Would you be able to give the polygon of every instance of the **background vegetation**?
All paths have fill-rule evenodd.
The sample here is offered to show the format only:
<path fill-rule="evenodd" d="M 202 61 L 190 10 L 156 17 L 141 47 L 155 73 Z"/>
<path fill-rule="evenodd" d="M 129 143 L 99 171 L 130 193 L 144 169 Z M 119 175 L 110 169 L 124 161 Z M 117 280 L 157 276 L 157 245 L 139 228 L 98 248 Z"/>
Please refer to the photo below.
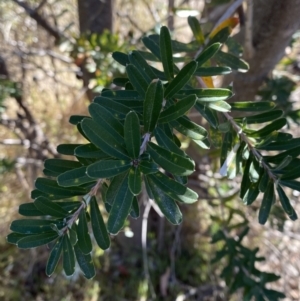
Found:
<path fill-rule="evenodd" d="M 11 221 L 18 216 L 18 205 L 28 200 L 36 177 L 41 174 L 42 162 L 47 158 L 57 156 L 55 145 L 62 143 L 80 143 L 82 139 L 68 122 L 70 114 L 85 114 L 90 100 L 106 86 L 114 87 L 111 78 L 124 74 L 124 68 L 112 61 L 111 52 L 116 50 L 126 52 L 141 44 L 140 39 L 146 34 L 159 32 L 160 25 L 167 24 L 177 39 L 188 43 L 193 36 L 187 25 L 187 15 L 197 14 L 208 33 L 218 19 L 226 14 L 227 9 L 243 1 L 182 1 L 109 1 L 96 9 L 96 4 L 90 1 L 92 11 L 84 11 L 81 1 L 14 1 L 0 2 L 1 33 L 0 54 L 0 107 L 1 121 L 0 136 L 1 160 L 0 164 L 1 234 L 0 298 L 4 300 L 147 300 L 151 298 L 165 300 L 241 300 L 241 290 L 232 294 L 220 276 L 226 262 L 216 263 L 212 261 L 216 253 L 222 247 L 222 243 L 211 244 L 213 234 L 220 229 L 227 229 L 237 236 L 242 234 L 234 225 L 249 222 L 250 230 L 242 242 L 249 248 L 260 247 L 258 255 L 267 258 L 255 265 L 260 270 L 281 275 L 281 279 L 268 285 L 285 293 L 287 300 L 299 300 L 299 223 L 287 220 L 280 206 L 274 206 L 270 221 L 263 227 L 257 223 L 257 204 L 247 207 L 238 198 L 238 181 L 222 180 L 218 174 L 217 149 L 207 152 L 200 150 L 183 139 L 188 153 L 197 158 L 197 171 L 189 180 L 189 185 L 199 193 L 199 202 L 182 208 L 185 222 L 179 227 L 171 226 L 151 208 L 148 218 L 147 246 L 141 242 L 141 224 L 143 219 L 128 224 L 121 235 L 114 239 L 110 249 L 104 252 L 99 249 L 94 253 L 97 275 L 92 281 L 85 280 L 79 270 L 71 277 L 65 277 L 60 265 L 56 273 L 49 279 L 44 272 L 49 251 L 45 247 L 27 251 L 19 250 L 5 241 Z M 299 91 L 296 86 L 299 81 L 299 38 L 296 31 L 299 27 L 299 20 L 295 17 L 299 11 L 299 1 L 287 1 L 280 7 L 269 5 L 261 15 L 261 1 L 253 1 L 252 44 L 248 45 L 241 37 L 247 37 L 247 27 L 243 22 L 233 35 L 245 46 L 244 56 L 250 63 L 250 72 L 244 75 L 239 74 L 229 78 L 214 77 L 214 86 L 225 86 L 234 79 L 237 99 L 246 100 L 257 98 L 276 101 L 288 118 L 290 132 L 299 137 Z M 248 9 L 237 6 L 233 12 L 242 20 L 248 18 L 252 1 L 248 1 Z M 297 212 L 299 192 L 290 190 L 290 195 Z M 147 253 L 150 282 L 143 264 L 143 255 Z M 239 52 L 235 39 L 227 47 Z M 260 50 L 252 53 L 251 45 Z M 288 33 L 284 23 L 289 23 Z"/>

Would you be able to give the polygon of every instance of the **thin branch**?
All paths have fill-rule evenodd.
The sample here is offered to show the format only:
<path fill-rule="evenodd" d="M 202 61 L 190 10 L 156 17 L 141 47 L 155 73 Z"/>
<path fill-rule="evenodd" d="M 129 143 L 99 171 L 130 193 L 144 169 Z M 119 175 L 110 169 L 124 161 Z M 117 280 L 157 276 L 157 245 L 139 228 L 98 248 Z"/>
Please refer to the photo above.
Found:
<path fill-rule="evenodd" d="M 245 25 L 245 41 L 244 45 L 245 55 L 245 59 L 247 60 L 252 58 L 254 54 L 253 39 L 253 0 L 247 0 L 247 7 Z"/>
<path fill-rule="evenodd" d="M 37 24 L 43 28 L 51 35 L 55 38 L 56 42 L 64 38 L 67 38 L 56 28 L 55 28 L 44 19 L 39 13 L 37 9 L 32 9 L 25 1 L 17 0 L 11 0 L 14 2 L 18 5 L 23 8 L 28 15 L 37 22 Z"/>

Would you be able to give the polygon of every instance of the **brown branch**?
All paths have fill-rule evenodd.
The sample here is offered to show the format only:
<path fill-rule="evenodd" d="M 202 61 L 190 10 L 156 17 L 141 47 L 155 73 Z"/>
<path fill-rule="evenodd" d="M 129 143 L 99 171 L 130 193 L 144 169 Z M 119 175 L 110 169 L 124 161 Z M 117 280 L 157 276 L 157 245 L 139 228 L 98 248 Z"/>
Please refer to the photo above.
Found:
<path fill-rule="evenodd" d="M 25 1 L 15 0 L 11 0 L 14 2 L 18 5 L 23 8 L 28 15 L 37 22 L 37 24 L 47 31 L 47 32 L 55 38 L 56 42 L 60 41 L 62 39 L 66 37 L 59 31 L 59 30 L 55 28 L 44 19 L 38 12 L 39 7 L 38 5 L 38 9 L 32 9 Z"/>

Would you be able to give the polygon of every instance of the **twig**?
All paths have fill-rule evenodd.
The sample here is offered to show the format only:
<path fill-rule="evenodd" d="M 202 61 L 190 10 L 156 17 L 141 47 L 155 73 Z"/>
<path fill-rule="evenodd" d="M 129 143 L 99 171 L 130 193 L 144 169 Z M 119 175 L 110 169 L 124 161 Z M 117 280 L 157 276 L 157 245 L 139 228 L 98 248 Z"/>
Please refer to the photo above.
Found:
<path fill-rule="evenodd" d="M 142 235 L 141 240 L 142 244 L 142 248 L 143 264 L 144 274 L 150 293 L 152 300 L 156 300 L 156 296 L 151 280 L 150 276 L 148 263 L 147 246 L 147 235 L 148 219 L 150 210 L 152 206 L 150 201 L 149 199 L 146 203 L 143 215 L 142 226 Z"/>

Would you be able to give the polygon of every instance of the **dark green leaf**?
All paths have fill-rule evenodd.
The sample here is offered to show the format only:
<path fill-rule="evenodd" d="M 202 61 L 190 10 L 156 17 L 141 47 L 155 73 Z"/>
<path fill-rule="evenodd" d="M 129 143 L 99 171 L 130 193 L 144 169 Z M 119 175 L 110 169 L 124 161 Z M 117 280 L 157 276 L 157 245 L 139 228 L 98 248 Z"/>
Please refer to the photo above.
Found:
<path fill-rule="evenodd" d="M 75 268 L 75 257 L 73 247 L 71 243 L 67 234 L 65 234 L 63 240 L 63 267 L 65 272 L 67 276 L 70 276 L 74 274 Z"/>
<path fill-rule="evenodd" d="M 128 113 L 125 120 L 125 124 L 124 128 L 125 132 L 125 138 L 126 148 L 128 153 L 131 158 L 136 159 L 139 157 L 140 148 L 141 142 L 140 125 L 138 116 L 137 115 L 133 110 L 132 112 Z"/>
<path fill-rule="evenodd" d="M 158 43 L 156 43 L 151 39 L 149 37 L 146 37 L 142 38 L 142 41 L 146 48 L 148 48 L 160 61 L 161 59 L 160 50 L 160 46 L 159 48 Z"/>
<path fill-rule="evenodd" d="M 112 134 L 100 127 L 97 123 L 90 119 L 84 119 L 82 122 L 82 128 L 85 133 L 91 140 L 95 145 L 101 149 L 106 153 L 111 156 L 115 157 L 119 159 L 128 159 L 128 156 L 126 150 L 123 146 L 121 142 L 121 144 L 115 141 L 115 139 Z"/>
<path fill-rule="evenodd" d="M 121 183 L 119 187 L 119 190 L 116 192 L 112 207 L 109 214 L 107 225 L 108 232 L 115 235 L 119 232 L 124 225 L 124 224 L 131 209 L 133 197 L 133 195 L 130 190 L 128 184 L 128 176 L 126 175 Z"/>
<path fill-rule="evenodd" d="M 287 150 L 296 147 L 300 145 L 300 138 L 296 138 L 292 139 L 286 141 L 280 137 L 278 137 L 277 141 L 271 143 L 267 145 L 262 147 L 258 147 L 259 149 L 270 150 Z"/>
<path fill-rule="evenodd" d="M 186 203 L 193 203 L 197 201 L 198 197 L 197 193 L 181 184 L 178 182 L 170 178 L 164 174 L 160 172 L 156 172 L 158 173 L 147 175 L 148 178 L 166 194 L 170 196 L 172 198 L 181 202 Z"/>
<path fill-rule="evenodd" d="M 197 68 L 197 62 L 193 61 L 191 61 L 191 62 L 184 66 L 177 75 L 168 85 L 165 91 L 164 96 L 165 98 L 170 99 L 187 84 L 195 72 Z"/>
<path fill-rule="evenodd" d="M 249 188 L 246 192 L 243 198 L 243 203 L 247 205 L 251 205 L 257 198 L 259 194 L 258 183 L 252 183 Z"/>
<path fill-rule="evenodd" d="M 108 178 L 113 177 L 119 174 L 124 172 L 130 168 L 132 164 L 131 161 L 127 160 L 102 160 L 104 161 L 99 161 L 87 167 L 87 174 L 89 177 L 96 178 Z"/>
<path fill-rule="evenodd" d="M 146 81 L 141 73 L 134 65 L 130 64 L 126 66 L 126 72 L 130 81 L 130 82 L 138 93 L 143 97 L 145 97 L 146 92 L 149 82 L 150 81 Z"/>
<path fill-rule="evenodd" d="M 281 176 L 281 180 L 292 180 L 296 179 L 300 177 L 300 166 L 295 166 L 290 168 L 289 169 L 289 170 L 282 174 L 284 175 Z"/>
<path fill-rule="evenodd" d="M 130 62 L 127 54 L 117 51 L 116 51 L 112 53 L 112 57 L 115 58 L 113 59 L 122 65 L 126 67 Z"/>
<path fill-rule="evenodd" d="M 159 145 L 179 155 L 184 156 L 186 156 L 185 155 L 184 151 L 181 150 L 172 139 L 168 136 L 164 130 L 159 127 L 158 126 L 155 130 L 155 137 L 157 141 L 158 145 Z"/>
<path fill-rule="evenodd" d="M 139 165 L 140 171 L 144 174 L 149 174 L 157 172 L 158 168 L 157 164 L 156 164 L 153 162 L 148 161 L 144 160 L 141 160 L 143 161 L 140 161 Z"/>
<path fill-rule="evenodd" d="M 59 185 L 65 187 L 69 187 L 76 186 L 95 181 L 95 179 L 93 179 L 86 174 L 86 166 L 82 166 L 84 167 L 77 168 L 66 172 L 58 176 L 57 181 Z"/>
<path fill-rule="evenodd" d="M 147 90 L 144 105 L 143 115 L 144 119 L 144 131 L 145 133 L 152 132 L 156 126 L 162 106 L 163 100 L 163 86 L 161 81 L 159 80 L 154 80 L 149 86 Z"/>
<path fill-rule="evenodd" d="M 91 253 L 92 249 L 92 244 L 90 236 L 88 231 L 88 227 L 85 210 L 81 210 L 80 214 L 79 215 L 79 220 L 77 228 L 78 243 L 77 241 L 79 247 L 84 254 L 88 254 Z"/>
<path fill-rule="evenodd" d="M 123 141 L 124 132 L 124 128 L 121 122 L 117 119 L 114 116 L 111 112 L 102 106 L 96 103 L 91 103 L 89 106 L 89 112 L 94 121 L 109 132 L 115 137 L 115 140 L 122 141 Z"/>
<path fill-rule="evenodd" d="M 188 19 L 188 23 L 190 27 L 197 42 L 201 45 L 203 45 L 205 41 L 204 40 L 204 36 L 202 32 L 200 24 L 197 18 L 192 16 L 189 16 Z"/>
<path fill-rule="evenodd" d="M 191 109 L 195 104 L 196 100 L 196 96 L 194 95 L 190 95 L 184 98 L 183 98 L 174 104 L 170 106 L 162 112 L 161 113 L 159 117 L 159 121 L 160 123 L 164 123 L 172 121 L 177 119 Z"/>
<path fill-rule="evenodd" d="M 106 199 L 106 203 L 112 205 L 118 193 L 122 186 L 122 184 L 128 177 L 128 173 L 123 173 L 117 176 L 112 179 L 108 188 L 105 195 Z"/>
<path fill-rule="evenodd" d="M 44 213 L 37 209 L 34 203 L 24 203 L 19 206 L 19 214 L 25 216 L 41 216 L 48 215 Z"/>
<path fill-rule="evenodd" d="M 200 67 L 202 68 L 198 68 L 195 73 L 196 76 L 205 77 L 209 77 L 219 75 L 224 75 L 229 74 L 232 72 L 231 68 L 227 67 Z"/>
<path fill-rule="evenodd" d="M 83 158 L 89 158 L 102 159 L 106 159 L 110 157 L 104 152 L 91 143 L 84 145 L 77 146 L 74 151 L 76 157 L 77 156 Z"/>
<path fill-rule="evenodd" d="M 105 97 L 106 98 L 114 100 L 114 102 L 121 103 L 122 103 L 127 106 L 127 102 L 130 101 L 129 103 L 131 104 L 135 104 L 134 106 L 138 107 L 142 105 L 143 101 L 142 102 L 143 99 L 139 94 L 137 91 L 129 90 L 106 90 L 101 93 L 101 96 Z M 94 101 L 101 104 L 101 97 L 99 102 L 98 100 L 97 102 L 98 97 L 96 97 Z"/>
<path fill-rule="evenodd" d="M 19 240 L 18 240 L 17 244 L 18 248 L 24 249 L 33 248 L 47 244 L 54 240 L 58 237 L 58 234 L 56 232 L 52 231 L 52 232 L 43 233 L 39 234 L 29 235 Z"/>
<path fill-rule="evenodd" d="M 16 220 L 12 222 L 10 226 L 10 230 L 22 234 L 40 234 L 48 232 L 53 232 L 51 224 L 56 224 L 59 229 L 63 227 L 63 223 L 62 221 L 50 220 L 27 219 L 23 219 L 21 220 Z"/>
<path fill-rule="evenodd" d="M 253 134 L 249 134 L 249 136 L 254 137 L 259 137 L 257 138 L 263 137 L 268 135 L 274 131 L 276 131 L 280 129 L 286 125 L 286 120 L 285 118 L 281 118 L 274 121 L 268 125 L 263 128 L 259 130 L 254 132 Z"/>
<path fill-rule="evenodd" d="M 223 165 L 228 155 L 228 152 L 232 149 L 233 137 L 232 133 L 233 132 L 229 131 L 225 133 L 221 150 L 220 162 L 220 166 L 224 166 Z M 226 175 L 225 173 L 221 175 L 223 176 L 227 175 L 227 171 L 228 165 L 226 169 Z"/>
<path fill-rule="evenodd" d="M 77 187 L 67 188 L 59 186 L 55 180 L 52 180 L 44 178 L 38 178 L 35 183 L 35 187 L 39 190 L 46 194 L 44 195 L 52 199 L 52 197 L 58 199 L 71 197 L 80 195 L 84 195 L 88 192 L 85 188 Z"/>
<path fill-rule="evenodd" d="M 153 79 L 157 77 L 156 76 L 151 67 L 152 66 L 149 66 L 147 62 L 141 54 L 137 51 L 132 51 L 129 55 L 129 57 L 130 63 L 134 65 L 141 73 L 146 81 L 149 82 Z"/>
<path fill-rule="evenodd" d="M 57 151 L 59 154 L 68 155 L 74 155 L 75 148 L 76 148 L 82 144 L 61 144 L 57 146 Z"/>
<path fill-rule="evenodd" d="M 91 223 L 95 239 L 99 247 L 104 250 L 109 248 L 110 244 L 110 239 L 108 235 L 107 230 L 100 211 L 98 205 L 97 201 L 95 197 L 92 197 L 90 204 L 91 208 L 90 214 L 91 216 Z"/>
<path fill-rule="evenodd" d="M 192 122 L 188 117 L 184 116 L 179 118 L 176 121 L 172 121 L 171 124 L 177 131 L 186 136 L 189 137 L 194 140 L 202 140 L 206 138 L 207 136 L 207 132 L 204 128 L 193 122 Z"/>
<path fill-rule="evenodd" d="M 46 271 L 47 276 L 51 276 L 55 270 L 59 260 L 61 256 L 63 244 L 63 236 L 61 236 L 56 242 L 52 249 L 49 257 L 47 262 Z"/>
<path fill-rule="evenodd" d="M 219 43 L 217 42 L 208 47 L 201 52 L 196 59 L 196 60 L 198 63 L 198 67 L 202 66 L 205 63 L 210 59 L 218 52 L 221 47 L 221 43 Z M 197 71 L 198 73 L 198 70 Z"/>
<path fill-rule="evenodd" d="M 267 122 L 272 121 L 276 119 L 281 117 L 283 113 L 281 110 L 272 110 L 272 111 L 259 114 L 251 116 L 236 118 L 235 119 L 236 122 L 243 122 L 244 118 L 246 120 L 247 124 L 254 124 Z"/>
<path fill-rule="evenodd" d="M 44 163 L 44 167 L 49 170 L 57 173 L 60 174 L 69 170 L 73 170 L 72 169 L 81 167 L 82 165 L 80 162 L 76 161 L 60 159 L 46 159 Z"/>
<path fill-rule="evenodd" d="M 113 84 L 120 87 L 125 87 L 127 83 L 128 84 L 129 83 L 129 79 L 127 78 L 120 77 L 118 78 L 114 78 L 113 80 Z"/>
<path fill-rule="evenodd" d="M 233 95 L 232 91 L 228 89 L 218 88 L 210 89 L 212 88 L 207 88 L 203 89 L 188 89 L 180 91 L 180 93 L 176 94 L 176 98 L 181 98 L 188 95 L 194 94 L 197 96 L 197 100 L 201 103 L 205 104 L 208 102 L 210 103 L 225 100 Z"/>
<path fill-rule="evenodd" d="M 218 119 L 217 114 L 215 111 L 204 105 L 199 102 L 198 101 L 195 105 L 195 107 L 198 111 L 209 123 L 214 129 L 217 129 L 218 127 Z"/>
<path fill-rule="evenodd" d="M 182 214 L 180 210 L 175 202 L 171 197 L 164 193 L 164 191 L 162 190 L 153 183 L 147 176 L 147 182 L 156 203 L 159 207 L 162 212 L 168 220 L 170 222 L 173 224 L 177 225 L 181 223 L 182 221 Z"/>
<path fill-rule="evenodd" d="M 281 204 L 284 210 L 290 218 L 291 220 L 295 220 L 298 218 L 297 215 L 297 214 L 290 203 L 290 201 L 288 197 L 286 195 L 284 191 L 279 184 L 278 186 L 277 184 L 277 191 L 279 198 Z"/>
<path fill-rule="evenodd" d="M 219 51 L 216 56 L 216 59 L 223 64 L 230 67 L 231 68 L 240 72 L 247 72 L 249 69 L 249 64 L 242 59 L 239 58 L 232 54 L 223 52 L 224 51 Z"/>
<path fill-rule="evenodd" d="M 172 46 L 170 34 L 169 30 L 166 26 L 162 26 L 160 30 L 159 46 L 160 48 L 161 59 L 164 71 L 166 76 L 169 81 L 173 79 L 174 77 L 174 73 L 173 64 L 174 66 L 173 57 Z"/>
<path fill-rule="evenodd" d="M 252 160 L 252 156 L 249 156 L 249 158 L 246 162 L 246 164 L 243 171 L 243 175 L 241 184 L 240 197 L 242 199 L 243 199 L 245 194 L 249 188 L 251 184 L 251 182 L 249 178 L 249 171 Z"/>
<path fill-rule="evenodd" d="M 231 110 L 234 111 L 239 111 L 246 112 L 251 111 L 255 112 L 268 111 L 272 110 L 275 106 L 275 104 L 274 102 L 266 101 L 261 101 L 257 102 L 234 102 L 230 104 L 231 106 Z"/>
<path fill-rule="evenodd" d="M 254 159 L 251 164 L 250 167 L 249 171 L 249 175 L 250 181 L 255 183 L 258 181 L 260 174 L 261 169 L 258 162 Z"/>
<path fill-rule="evenodd" d="M 17 245 L 17 242 L 23 238 L 28 236 L 27 234 L 23 234 L 12 232 L 14 233 L 10 233 L 6 238 L 6 241 L 9 243 Z"/>
<path fill-rule="evenodd" d="M 259 215 L 258 219 L 260 224 L 265 224 L 268 218 L 272 205 L 275 201 L 275 198 L 274 185 L 272 181 L 269 181 L 269 183 L 265 193 L 264 194 L 261 206 L 259 211 Z"/>
<path fill-rule="evenodd" d="M 90 117 L 82 115 L 72 115 L 71 117 L 70 115 L 69 122 L 70 123 L 74 125 L 75 125 L 79 124 L 82 120 L 86 118 L 90 118 Z"/>
<path fill-rule="evenodd" d="M 268 170 L 264 170 L 259 182 L 259 191 L 261 192 L 265 192 L 267 188 L 268 183 L 270 178 L 269 179 L 269 175 L 267 171 Z"/>
<path fill-rule="evenodd" d="M 129 170 L 128 182 L 129 188 L 133 195 L 139 195 L 142 189 L 142 178 L 141 173 L 139 167 L 131 167 L 130 172 Z"/>
<path fill-rule="evenodd" d="M 300 146 L 298 146 L 290 149 L 277 155 L 273 156 L 264 156 L 264 159 L 269 162 L 277 164 L 281 163 L 287 156 L 292 156 L 290 157 L 295 158 L 299 156 L 300 154 Z"/>
<path fill-rule="evenodd" d="M 77 243 L 74 247 L 74 249 L 77 261 L 79 266 L 85 277 L 85 278 L 90 279 L 92 279 L 95 275 L 96 273 L 91 254 L 84 254 L 79 247 Z"/>
<path fill-rule="evenodd" d="M 140 214 L 140 211 L 137 197 L 134 197 L 133 200 L 131 209 L 130 214 L 130 216 L 134 219 L 135 219 L 139 218 Z"/>
<path fill-rule="evenodd" d="M 193 173 L 194 169 L 195 166 L 193 161 L 185 157 L 181 156 L 166 149 L 156 145 L 153 143 L 149 142 L 147 148 L 147 150 L 154 161 L 164 169 L 168 171 L 173 174 L 180 175 L 188 175 L 192 173 Z"/>
<path fill-rule="evenodd" d="M 300 191 L 300 182 L 293 180 L 280 180 L 280 182 L 279 183 L 284 186 L 288 187 L 294 190 Z"/>
<path fill-rule="evenodd" d="M 54 202 L 49 201 L 47 198 L 42 197 L 38 197 L 34 202 L 34 206 L 40 211 L 47 215 L 49 215 L 55 217 L 64 218 L 68 216 L 70 214 L 69 213 L 56 203 Z"/>
<path fill-rule="evenodd" d="M 223 43 L 227 40 L 231 33 L 231 31 L 229 27 L 225 27 L 216 34 L 210 40 L 208 44 L 207 43 L 207 48 L 212 45 L 216 43 Z"/>

